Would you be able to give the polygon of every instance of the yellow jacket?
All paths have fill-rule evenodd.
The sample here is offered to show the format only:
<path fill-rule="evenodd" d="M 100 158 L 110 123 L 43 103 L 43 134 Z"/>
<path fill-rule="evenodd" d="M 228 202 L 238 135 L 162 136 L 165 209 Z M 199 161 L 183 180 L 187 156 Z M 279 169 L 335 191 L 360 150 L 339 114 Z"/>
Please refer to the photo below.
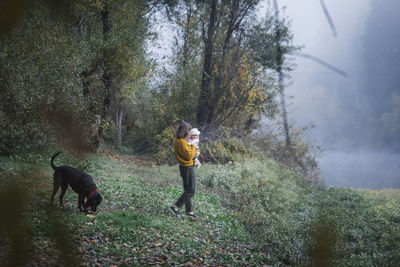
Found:
<path fill-rule="evenodd" d="M 188 144 L 187 140 L 183 139 L 175 139 L 174 144 L 174 149 L 175 155 L 181 166 L 189 166 L 194 165 L 194 159 L 196 155 L 196 150 L 195 146 L 192 146 Z"/>

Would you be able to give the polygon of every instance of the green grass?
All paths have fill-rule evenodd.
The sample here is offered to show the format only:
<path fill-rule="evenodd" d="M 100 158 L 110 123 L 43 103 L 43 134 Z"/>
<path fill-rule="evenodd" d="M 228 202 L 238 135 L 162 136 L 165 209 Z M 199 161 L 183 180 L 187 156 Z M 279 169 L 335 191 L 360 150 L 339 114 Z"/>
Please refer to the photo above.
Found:
<path fill-rule="evenodd" d="M 167 210 L 183 192 L 177 166 L 155 166 L 148 162 L 132 157 L 92 155 L 84 161 L 62 156 L 56 160 L 57 165 L 68 164 L 79 167 L 92 175 L 104 199 L 94 219 L 86 216 L 77 210 L 77 196 L 70 188 L 65 196 L 63 209 L 48 203 L 52 188 L 52 171 L 48 163 L 48 156 L 31 157 L 2 158 L 0 163 L 1 213 L 6 215 L 0 226 L 0 263 L 28 263 L 39 265 L 98 265 L 105 266 L 118 265 L 137 266 L 157 264 L 170 265 L 189 263 L 204 265 L 244 265 L 249 266 L 270 265 L 277 266 L 333 263 L 340 266 L 395 266 L 400 260 L 400 194 L 398 190 L 376 191 L 335 188 L 326 189 L 320 185 L 311 184 L 289 169 L 269 159 L 261 161 L 248 160 L 226 165 L 204 165 L 196 171 L 197 191 L 193 200 L 199 220 L 193 221 L 186 217 L 175 217 Z"/>

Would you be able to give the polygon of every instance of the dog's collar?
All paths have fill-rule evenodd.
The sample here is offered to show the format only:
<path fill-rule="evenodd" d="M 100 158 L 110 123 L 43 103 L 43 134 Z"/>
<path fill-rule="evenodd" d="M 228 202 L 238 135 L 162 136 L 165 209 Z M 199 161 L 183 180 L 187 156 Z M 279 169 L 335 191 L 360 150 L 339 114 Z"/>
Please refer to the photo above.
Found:
<path fill-rule="evenodd" d="M 88 206 L 89 208 L 90 203 L 89 205 L 89 198 L 95 193 L 99 191 L 97 190 L 95 190 L 91 192 L 87 197 L 86 204 L 85 202 L 87 208 Z"/>
<path fill-rule="evenodd" d="M 98 192 L 97 188 L 96 190 L 92 191 L 88 196 L 87 198 L 90 198 L 94 193 Z"/>

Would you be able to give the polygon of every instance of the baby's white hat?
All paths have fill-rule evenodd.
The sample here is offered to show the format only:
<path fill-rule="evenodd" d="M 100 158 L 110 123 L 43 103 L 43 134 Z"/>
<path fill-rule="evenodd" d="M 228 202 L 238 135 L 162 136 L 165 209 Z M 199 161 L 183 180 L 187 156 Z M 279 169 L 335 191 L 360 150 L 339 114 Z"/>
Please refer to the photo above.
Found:
<path fill-rule="evenodd" d="M 192 128 L 190 131 L 190 135 L 198 135 L 199 136 L 200 135 L 200 131 L 196 128 Z"/>

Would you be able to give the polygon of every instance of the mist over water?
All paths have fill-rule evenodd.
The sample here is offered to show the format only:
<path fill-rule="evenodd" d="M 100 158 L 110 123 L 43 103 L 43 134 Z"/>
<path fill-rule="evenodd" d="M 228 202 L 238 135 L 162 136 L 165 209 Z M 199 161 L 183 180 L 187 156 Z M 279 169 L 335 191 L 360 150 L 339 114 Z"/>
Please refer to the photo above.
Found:
<path fill-rule="evenodd" d="M 380 152 L 355 152 L 333 151 L 326 151 L 319 161 L 321 170 L 324 175 L 324 181 L 327 186 L 333 186 L 348 187 L 368 189 L 377 189 L 400 188 L 400 154 L 396 153 Z"/>
<path fill-rule="evenodd" d="M 364 0 L 347 1 L 343 0 L 325 1 L 337 31 L 337 37 L 334 37 L 318 1 L 281 0 L 279 5 L 286 6 L 286 14 L 291 18 L 295 44 L 305 46 L 302 52 L 323 60 L 347 73 L 347 77 L 342 76 L 312 61 L 299 57 L 295 59 L 296 68 L 292 75 L 292 84 L 287 87 L 287 96 L 294 96 L 289 107 L 290 115 L 289 120 L 297 126 L 313 123 L 316 127 L 308 132 L 308 139 L 313 143 L 320 146 L 325 151 L 319 159 L 321 171 L 326 184 L 345 187 L 376 189 L 391 188 L 400 188 L 400 35 L 400 22 L 397 13 L 400 8 L 400 0 L 384 0 L 380 1 Z"/>

